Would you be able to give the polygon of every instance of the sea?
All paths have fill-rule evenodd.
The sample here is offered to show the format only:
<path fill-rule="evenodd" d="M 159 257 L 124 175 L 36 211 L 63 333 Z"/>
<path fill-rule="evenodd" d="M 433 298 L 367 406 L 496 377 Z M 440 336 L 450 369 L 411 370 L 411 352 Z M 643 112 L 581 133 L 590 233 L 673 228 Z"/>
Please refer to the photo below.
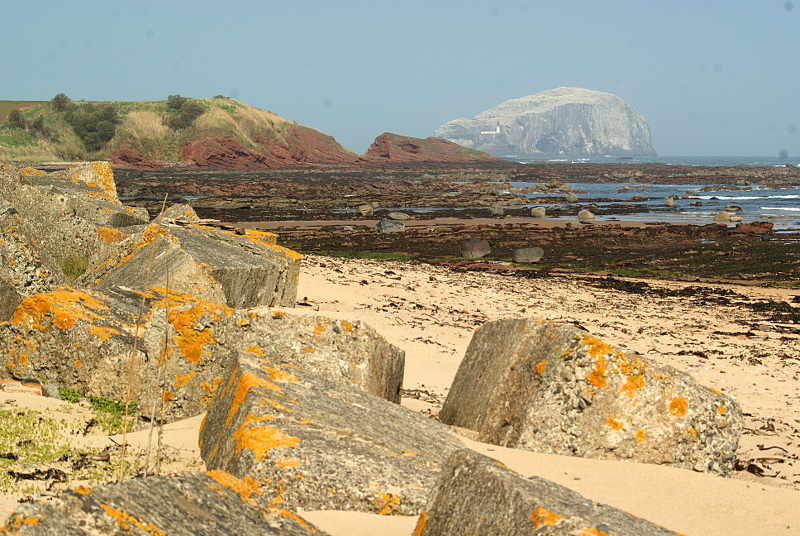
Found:
<path fill-rule="evenodd" d="M 716 190 L 708 192 L 702 190 L 706 185 L 684 185 L 613 183 L 569 183 L 572 187 L 587 192 L 579 195 L 579 199 L 611 199 L 607 202 L 597 202 L 600 206 L 631 202 L 634 194 L 641 194 L 646 201 L 632 203 L 634 207 L 641 207 L 641 212 L 597 218 L 598 222 L 606 220 L 631 221 L 662 221 L 692 223 L 711 223 L 718 212 L 731 205 L 740 209 L 735 215 L 742 217 L 745 223 L 755 221 L 772 221 L 776 231 L 800 229 L 800 189 L 772 189 L 759 184 L 752 184 L 745 189 L 734 191 Z M 511 156 L 505 158 L 522 163 L 539 162 L 573 164 L 596 163 L 636 164 L 657 163 L 687 166 L 789 166 L 800 167 L 800 157 L 734 156 L 682 156 L 628 157 L 622 159 L 615 157 L 526 159 Z M 553 194 L 553 204 L 563 203 L 563 195 Z M 666 197 L 677 196 L 672 207 L 665 206 Z M 526 187 L 533 183 L 515 182 L 511 186 Z M 549 197 L 539 194 L 527 194 L 532 198 Z M 691 201 L 700 202 L 700 206 L 691 206 Z M 627 186 L 628 190 L 620 190 Z"/>

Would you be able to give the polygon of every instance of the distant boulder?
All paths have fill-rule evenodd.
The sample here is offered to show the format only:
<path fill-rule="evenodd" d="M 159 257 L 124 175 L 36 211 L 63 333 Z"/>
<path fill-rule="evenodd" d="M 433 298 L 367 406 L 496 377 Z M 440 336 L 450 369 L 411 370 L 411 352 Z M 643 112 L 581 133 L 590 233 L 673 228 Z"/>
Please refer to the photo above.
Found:
<path fill-rule="evenodd" d="M 424 139 L 410 137 L 389 133 L 384 133 L 376 138 L 365 154 L 365 159 L 369 161 L 381 161 L 415 163 L 458 163 L 502 161 L 480 151 L 466 149 L 451 141 L 431 137 Z"/>
<path fill-rule="evenodd" d="M 459 256 L 471 259 L 483 257 L 487 255 L 491 252 L 491 248 L 487 240 L 481 239 L 470 239 L 462 245 L 459 251 Z"/>
<path fill-rule="evenodd" d="M 463 118 L 450 121 L 436 129 L 435 135 L 468 148 L 484 151 L 495 156 L 543 156 L 655 155 L 650 130 L 644 118 L 620 98 L 612 94 L 572 87 L 562 87 L 507 101 L 470 119 Z"/>

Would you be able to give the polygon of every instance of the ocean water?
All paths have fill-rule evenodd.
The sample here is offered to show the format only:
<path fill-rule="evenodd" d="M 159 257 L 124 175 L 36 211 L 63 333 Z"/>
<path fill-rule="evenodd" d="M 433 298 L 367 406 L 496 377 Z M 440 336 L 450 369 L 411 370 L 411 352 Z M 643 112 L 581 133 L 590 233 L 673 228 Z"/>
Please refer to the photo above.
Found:
<path fill-rule="evenodd" d="M 772 221 L 776 229 L 800 226 L 800 189 L 774 189 L 752 184 L 745 190 L 732 191 L 720 190 L 708 192 L 700 191 L 705 185 L 682 185 L 611 183 L 569 183 L 572 187 L 587 192 L 579 195 L 579 203 L 605 198 L 611 201 L 595 203 L 600 207 L 628 202 L 632 203 L 632 207 L 642 209 L 632 214 L 614 215 L 617 220 L 642 221 L 662 221 L 696 223 L 712 223 L 715 215 L 731 204 L 742 209 L 735 214 L 743 218 L 743 222 L 762 221 Z M 564 204 L 563 194 L 542 195 L 538 194 L 525 194 L 529 197 L 552 199 L 552 204 Z M 666 199 L 671 196 L 678 196 L 673 207 L 666 207 Z M 631 200 L 635 194 L 641 194 L 645 200 L 636 202 Z M 511 186 L 526 187 L 533 183 L 515 182 Z M 599 216 L 598 221 L 609 220 L 609 216 Z M 700 202 L 701 206 L 691 206 L 691 201 Z M 624 186 L 631 188 L 625 191 L 619 191 Z"/>
<path fill-rule="evenodd" d="M 548 162 L 553 163 L 609 163 L 626 164 L 661 163 L 671 165 L 716 166 L 791 166 L 800 167 L 800 156 L 685 156 L 619 157 L 609 155 L 605 156 L 583 157 L 564 157 L 532 158 L 509 156 L 503 158 L 522 163 Z"/>
<path fill-rule="evenodd" d="M 573 187 L 588 192 L 578 196 L 583 199 L 609 198 L 612 202 L 596 203 L 601 206 L 632 201 L 633 194 L 641 194 L 646 200 L 642 202 L 633 202 L 635 207 L 641 207 L 641 212 L 612 216 L 618 220 L 641 221 L 663 221 L 697 223 L 711 223 L 715 215 L 729 205 L 735 205 L 743 209 L 735 215 L 743 217 L 743 222 L 762 221 L 772 221 L 776 230 L 800 226 L 800 189 L 772 189 L 759 185 L 751 185 L 749 190 L 702 192 L 703 185 L 648 185 L 642 188 L 638 184 L 624 192 L 617 191 L 623 186 L 631 186 L 631 183 L 612 183 L 602 184 L 570 183 Z M 534 163 L 538 162 L 571 164 L 592 163 L 638 164 L 659 163 L 670 165 L 711 166 L 791 166 L 800 167 L 800 156 L 679 156 L 623 157 L 608 156 L 590 157 L 539 158 L 535 159 L 509 156 L 507 159 L 522 163 Z M 675 195 L 681 197 L 692 191 L 691 199 L 676 199 L 674 207 L 665 207 L 666 198 Z M 563 203 L 563 195 L 551 195 L 554 204 Z M 532 184 L 519 182 L 511 185 L 524 187 Z M 702 206 L 691 206 L 690 201 L 700 201 Z M 599 217 L 598 221 L 608 220 L 612 217 Z M 532 193 L 529 197 L 548 197 Z"/>

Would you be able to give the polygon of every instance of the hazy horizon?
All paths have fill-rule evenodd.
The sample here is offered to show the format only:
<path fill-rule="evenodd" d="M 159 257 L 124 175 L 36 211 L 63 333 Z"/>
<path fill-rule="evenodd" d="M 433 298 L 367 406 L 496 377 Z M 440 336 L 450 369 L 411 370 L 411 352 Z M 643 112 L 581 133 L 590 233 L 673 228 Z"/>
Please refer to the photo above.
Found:
<path fill-rule="evenodd" d="M 425 138 L 447 120 L 473 116 L 508 100 L 563 86 L 581 87 L 616 94 L 644 116 L 651 130 L 656 151 L 664 156 L 800 156 L 800 108 L 797 104 L 800 6 L 784 0 L 753 2 L 736 0 L 648 2 L 634 1 L 420 2 L 389 4 L 349 1 L 113 2 L 32 0 L 5 4 L 0 44 L 8 51 L 0 60 L 4 79 L 0 100 L 48 100 L 61 91 L 74 100 L 164 100 L 170 94 L 198 97 L 229 96 L 334 136 L 344 146 L 360 154 L 383 132 Z"/>

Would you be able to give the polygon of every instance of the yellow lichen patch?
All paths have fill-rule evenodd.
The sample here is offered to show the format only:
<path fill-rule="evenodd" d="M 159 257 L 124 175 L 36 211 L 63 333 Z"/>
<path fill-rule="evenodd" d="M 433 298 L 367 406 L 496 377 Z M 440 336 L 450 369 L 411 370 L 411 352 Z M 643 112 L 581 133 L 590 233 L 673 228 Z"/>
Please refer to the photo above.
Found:
<path fill-rule="evenodd" d="M 251 390 L 259 388 L 265 388 L 280 394 L 280 388 L 274 384 L 249 372 L 243 372 L 237 381 L 228 417 L 226 423 L 230 426 L 233 416 L 246 397 L 247 393 Z"/>
<path fill-rule="evenodd" d="M 263 356 L 264 352 L 263 349 L 258 346 L 254 345 L 251 345 L 247 347 L 245 351 L 259 357 Z"/>
<path fill-rule="evenodd" d="M 270 367 L 265 365 L 261 367 L 265 372 L 269 373 L 269 379 L 273 381 L 286 382 L 291 382 L 295 383 L 299 381 L 297 377 L 290 373 L 281 369 Z"/>
<path fill-rule="evenodd" d="M 323 324 L 319 324 L 315 326 L 313 330 L 315 335 L 322 335 L 325 329 L 325 327 Z"/>
<path fill-rule="evenodd" d="M 314 353 L 315 351 L 315 349 L 310 347 L 303 347 L 301 351 L 303 352 L 301 353 Z M 351 366 L 352 368 L 352 365 Z"/>
<path fill-rule="evenodd" d="M 725 413 L 725 408 L 723 405 L 719 405 L 717 411 L 719 415 L 724 415 Z"/>
<path fill-rule="evenodd" d="M 669 405 L 669 412 L 677 417 L 684 417 L 686 414 L 688 406 L 688 403 L 685 398 L 681 397 L 674 397 L 671 401 Z"/>
<path fill-rule="evenodd" d="M 91 489 L 85 486 L 81 485 L 79 485 L 74 491 L 79 494 L 83 495 L 91 493 Z"/>
<path fill-rule="evenodd" d="M 626 383 L 620 388 L 620 392 L 624 393 L 630 397 L 633 398 L 636 391 L 644 387 L 644 377 L 641 375 L 635 375 L 631 376 L 626 376 Z"/>
<path fill-rule="evenodd" d="M 98 229 L 97 233 L 97 237 L 98 241 L 101 241 L 107 245 L 121 241 L 128 237 L 129 235 L 120 231 L 116 229 L 102 226 Z"/>
<path fill-rule="evenodd" d="M 623 423 L 615 420 L 613 417 L 609 417 L 606 421 L 606 424 L 614 430 L 621 430 L 623 426 Z"/>
<path fill-rule="evenodd" d="M 298 459 L 294 458 L 286 457 L 277 457 L 275 461 L 276 466 L 283 468 L 294 467 L 299 467 L 300 463 Z"/>
<path fill-rule="evenodd" d="M 173 383 L 174 388 L 180 388 L 186 385 L 192 378 L 196 373 L 196 371 L 191 371 L 184 375 L 177 374 Z"/>
<path fill-rule="evenodd" d="M 36 294 L 25 299 L 18 305 L 13 314 L 11 324 L 22 324 L 32 329 L 40 330 L 45 329 L 46 325 L 51 324 L 60 329 L 67 330 L 79 320 L 90 322 L 103 318 L 98 312 L 107 310 L 108 306 L 85 292 L 67 287 L 63 287 L 52 292 Z"/>
<path fill-rule="evenodd" d="M 305 529 L 313 533 L 319 532 L 312 527 L 302 518 L 296 514 L 290 511 L 280 508 L 274 507 L 270 507 L 266 512 L 274 516 L 278 516 L 288 518 L 293 520 L 300 525 Z"/>
<path fill-rule="evenodd" d="M 352 332 L 353 328 L 352 324 L 346 321 L 341 321 L 341 323 L 343 330 L 347 333 L 348 333 Z"/>
<path fill-rule="evenodd" d="M 403 450 L 402 453 L 404 456 L 408 456 L 413 457 L 417 456 L 417 454 L 408 450 Z"/>
<path fill-rule="evenodd" d="M 0 534 L 17 534 L 22 525 L 38 526 L 39 518 L 31 516 L 27 517 L 23 516 L 19 516 L 12 518 L 14 519 L 9 518 L 5 526 L 11 530 L 7 533 L 3 527 L 0 527 Z"/>
<path fill-rule="evenodd" d="M 635 436 L 635 440 L 638 444 L 639 443 L 643 442 L 646 438 L 646 434 L 644 430 L 640 429 L 636 432 Z"/>
<path fill-rule="evenodd" d="M 538 529 L 545 526 L 557 526 L 564 518 L 552 512 L 551 512 L 540 506 L 535 509 L 530 519 L 530 520 L 534 525 L 534 529 Z"/>
<path fill-rule="evenodd" d="M 89 329 L 90 333 L 98 338 L 101 342 L 106 340 L 110 338 L 114 335 L 118 335 L 121 333 L 119 331 L 113 328 L 97 326 L 92 325 Z"/>
<path fill-rule="evenodd" d="M 121 529 L 125 531 L 130 530 L 132 525 L 149 534 L 156 536 L 166 536 L 165 532 L 159 529 L 151 523 L 143 524 L 133 516 L 125 512 L 115 509 L 107 504 L 102 504 L 101 506 L 106 514 L 114 518 Z"/>
<path fill-rule="evenodd" d="M 79 368 L 81 365 L 81 361 L 80 359 L 76 359 L 75 361 L 74 359 L 73 365 L 75 368 Z"/>
<path fill-rule="evenodd" d="M 538 375 L 542 375 L 546 366 L 546 360 L 541 361 L 535 365 L 535 373 Z"/>
<path fill-rule="evenodd" d="M 508 469 L 508 467 L 500 461 L 494 460 L 493 463 L 498 466 L 505 469 Z"/>
<path fill-rule="evenodd" d="M 246 422 L 233 434 L 232 438 L 235 442 L 235 450 L 238 456 L 242 449 L 246 449 L 252 451 L 257 461 L 261 461 L 266 456 L 270 450 L 277 450 L 295 447 L 300 442 L 299 438 L 285 434 L 273 427 L 255 426 L 249 426 Z"/>
<path fill-rule="evenodd" d="M 395 512 L 401 501 L 400 497 L 394 494 L 388 493 L 377 493 L 373 501 L 377 506 L 381 508 L 379 512 L 380 515 L 390 515 Z"/>
<path fill-rule="evenodd" d="M 204 391 L 204 394 L 200 397 L 200 405 L 206 408 L 211 401 L 221 381 L 220 377 L 213 379 L 211 384 L 204 381 L 200 382 L 201 387 Z"/>
<path fill-rule="evenodd" d="M 261 493 L 257 485 L 256 481 L 251 478 L 246 480 L 242 480 L 222 470 L 212 470 L 205 473 L 210 477 L 221 485 L 238 493 L 245 503 L 250 499 L 251 495 Z"/>
<path fill-rule="evenodd" d="M 596 359 L 594 368 L 587 376 L 587 381 L 592 385 L 599 388 L 606 386 L 606 364 L 604 358 L 601 356 Z"/>
<path fill-rule="evenodd" d="M 421 536 L 425 526 L 427 518 L 427 512 L 423 511 L 420 515 L 414 531 L 412 536 Z"/>
<path fill-rule="evenodd" d="M 590 529 L 584 529 L 577 533 L 573 533 L 577 536 L 608 536 L 608 534 L 598 528 L 594 528 Z"/>

